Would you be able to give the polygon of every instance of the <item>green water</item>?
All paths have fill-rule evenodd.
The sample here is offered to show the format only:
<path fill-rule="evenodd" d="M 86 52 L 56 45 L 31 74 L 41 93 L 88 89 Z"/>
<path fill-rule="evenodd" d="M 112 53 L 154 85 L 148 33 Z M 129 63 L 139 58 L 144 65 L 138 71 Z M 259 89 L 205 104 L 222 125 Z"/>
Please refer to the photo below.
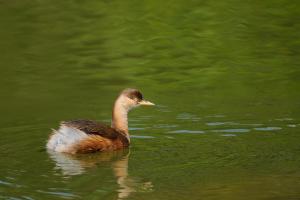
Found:
<path fill-rule="evenodd" d="M 300 199 L 300 17 L 300 1 L 237 1 L 233 0 L 217 1 L 119 1 L 32 0 L 0 0 L 0 190 L 0 199 L 52 199 L 162 199 L 206 199 L 293 200 Z M 156 108 L 140 108 L 130 112 L 129 121 L 132 144 L 129 150 L 111 153 L 73 156 L 49 153 L 45 150 L 45 143 L 52 128 L 56 128 L 61 120 L 81 118 L 100 120 L 109 124 L 112 104 L 119 91 L 127 87 L 139 88 L 147 99 L 157 104 Z"/>

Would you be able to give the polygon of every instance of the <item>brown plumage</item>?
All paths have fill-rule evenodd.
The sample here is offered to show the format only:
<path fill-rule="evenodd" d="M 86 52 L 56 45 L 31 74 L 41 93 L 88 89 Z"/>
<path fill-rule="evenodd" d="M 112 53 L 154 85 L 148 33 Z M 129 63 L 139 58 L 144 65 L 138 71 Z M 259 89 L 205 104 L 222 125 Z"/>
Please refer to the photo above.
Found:
<path fill-rule="evenodd" d="M 76 120 L 61 122 L 59 130 L 54 130 L 47 143 L 47 148 L 51 150 L 59 152 L 73 153 L 86 153 L 100 151 L 108 151 L 120 149 L 128 147 L 130 143 L 130 139 L 128 129 L 128 121 L 127 117 L 130 110 L 141 105 L 154 105 L 153 103 L 144 100 L 141 92 L 135 89 L 124 89 L 121 93 L 116 100 L 114 104 L 112 115 L 112 125 L 111 127 L 92 120 Z"/>
<path fill-rule="evenodd" d="M 100 151 L 118 150 L 129 146 L 129 141 L 126 136 L 126 134 L 121 131 L 118 131 L 108 126 L 95 121 L 89 120 L 74 120 L 70 121 L 63 122 L 60 124 L 71 128 L 75 128 L 87 134 L 89 136 L 85 139 L 84 139 L 72 147 L 72 150 L 69 150 L 73 153 L 86 153 Z"/>

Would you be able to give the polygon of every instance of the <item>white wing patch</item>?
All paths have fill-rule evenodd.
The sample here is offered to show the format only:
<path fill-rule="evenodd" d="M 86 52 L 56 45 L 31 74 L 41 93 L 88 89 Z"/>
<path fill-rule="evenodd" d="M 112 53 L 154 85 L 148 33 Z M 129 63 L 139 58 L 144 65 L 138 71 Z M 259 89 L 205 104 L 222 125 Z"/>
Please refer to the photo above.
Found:
<path fill-rule="evenodd" d="M 82 140 L 88 137 L 88 135 L 82 131 L 81 131 L 78 129 L 70 127 L 68 127 L 64 125 L 63 125 L 58 129 L 60 130 L 53 130 L 53 134 L 48 141 L 47 145 L 46 145 L 48 149 L 58 152 L 69 152 L 72 146 Z"/>

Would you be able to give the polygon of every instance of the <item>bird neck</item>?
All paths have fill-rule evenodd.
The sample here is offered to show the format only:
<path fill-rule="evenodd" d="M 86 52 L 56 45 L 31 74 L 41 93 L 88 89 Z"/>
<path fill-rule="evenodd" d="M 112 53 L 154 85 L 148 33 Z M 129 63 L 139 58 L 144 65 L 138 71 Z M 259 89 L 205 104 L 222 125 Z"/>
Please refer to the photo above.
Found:
<path fill-rule="evenodd" d="M 130 141 L 128 129 L 128 114 L 129 110 L 126 105 L 125 102 L 125 100 L 121 97 L 119 97 L 116 101 L 113 108 L 112 115 L 112 125 L 111 123 L 112 128 L 113 128 L 125 134 L 128 140 L 129 141 Z"/>

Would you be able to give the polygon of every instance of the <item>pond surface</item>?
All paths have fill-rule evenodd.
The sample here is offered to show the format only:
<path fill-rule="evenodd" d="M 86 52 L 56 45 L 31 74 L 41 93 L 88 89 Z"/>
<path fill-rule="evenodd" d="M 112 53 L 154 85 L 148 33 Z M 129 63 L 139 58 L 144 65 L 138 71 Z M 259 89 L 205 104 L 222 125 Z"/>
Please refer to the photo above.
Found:
<path fill-rule="evenodd" d="M 273 200 L 300 199 L 300 17 L 299 1 L 236 1 L 232 0 L 218 1 L 76 1 L 0 0 L 0 113 L 0 199 L 44 199 L 162 199 L 216 199 L 231 200 L 240 199 Z M 140 108 L 130 112 L 129 121 L 132 144 L 128 150 L 99 154 L 72 156 L 47 152 L 44 145 L 52 128 L 57 128 L 60 121 L 79 118 L 96 119 L 109 124 L 113 102 L 119 92 L 126 87 L 139 88 L 147 99 L 157 104 L 155 108 Z"/>

